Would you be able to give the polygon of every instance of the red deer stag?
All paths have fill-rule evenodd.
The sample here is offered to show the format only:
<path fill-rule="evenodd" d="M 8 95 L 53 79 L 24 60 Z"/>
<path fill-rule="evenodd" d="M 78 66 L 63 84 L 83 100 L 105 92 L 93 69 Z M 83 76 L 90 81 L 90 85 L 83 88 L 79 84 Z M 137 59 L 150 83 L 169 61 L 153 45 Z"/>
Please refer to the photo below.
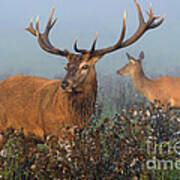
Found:
<path fill-rule="evenodd" d="M 106 54 L 130 45 L 139 39 L 147 30 L 155 28 L 164 22 L 165 16 L 157 23 L 153 22 L 160 17 L 158 17 L 153 15 L 152 5 L 150 8 L 149 19 L 145 23 L 139 4 L 134 0 L 138 11 L 139 21 L 140 22 L 137 32 L 124 42 L 123 40 L 125 35 L 126 23 L 126 14 L 124 14 L 123 22 L 123 26 L 120 38 L 116 44 L 110 47 L 96 50 L 95 48 L 97 35 L 90 50 L 80 49 L 77 46 L 77 40 L 74 44 L 74 49 L 79 54 L 72 53 L 67 50 L 61 50 L 52 45 L 48 37 L 50 31 L 57 20 L 52 21 L 54 9 L 52 11 L 44 33 L 39 33 L 39 18 L 36 19 L 36 27 L 34 30 L 32 19 L 31 19 L 29 28 L 24 28 L 37 38 L 39 44 L 42 49 L 47 52 L 65 57 L 67 58 L 68 62 L 65 68 L 66 72 L 64 79 L 54 80 L 49 80 L 44 78 L 21 75 L 16 75 L 9 78 L 0 83 L 0 132 L 9 127 L 13 127 L 15 129 L 23 128 L 25 135 L 26 135 L 30 132 L 44 139 L 45 136 L 51 134 L 60 137 L 61 135 L 61 127 L 64 125 L 75 125 L 79 127 L 83 127 L 89 122 L 94 109 L 97 91 L 97 83 L 95 67 L 96 62 Z"/>
<path fill-rule="evenodd" d="M 143 70 L 142 65 L 142 61 L 144 57 L 144 53 L 142 52 L 141 52 L 138 60 L 135 60 L 135 58 L 131 56 L 127 53 L 127 56 L 129 60 L 129 63 L 127 64 L 121 69 L 117 71 L 117 74 L 124 76 L 131 76 L 131 77 L 133 84 L 138 91 L 151 102 L 153 102 L 156 100 L 160 100 L 160 103 L 165 104 L 166 108 L 169 103 L 171 108 L 180 108 L 180 95 L 179 97 L 180 91 L 180 78 L 175 77 L 163 76 L 152 80 L 146 77 Z"/>

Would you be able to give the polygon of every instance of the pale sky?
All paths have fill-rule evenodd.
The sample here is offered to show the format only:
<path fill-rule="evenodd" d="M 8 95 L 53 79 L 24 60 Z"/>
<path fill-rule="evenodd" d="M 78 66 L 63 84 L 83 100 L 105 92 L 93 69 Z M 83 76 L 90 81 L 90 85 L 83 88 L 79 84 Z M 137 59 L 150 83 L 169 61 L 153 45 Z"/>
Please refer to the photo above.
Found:
<path fill-rule="evenodd" d="M 75 0 L 32 0 L 28 1 L 22 0 L 14 0 L 10 1 L 0 0 L 0 20 L 1 24 L 0 29 L 0 60 L 1 64 L 0 69 L 1 74 L 9 72 L 13 74 L 27 72 L 37 75 L 51 78 L 58 72 L 64 72 L 63 67 L 67 61 L 62 57 L 51 55 L 41 50 L 35 38 L 29 33 L 24 31 L 24 27 L 28 26 L 31 16 L 35 19 L 38 14 L 40 17 L 40 29 L 43 30 L 48 19 L 52 7 L 55 6 L 55 16 L 59 19 L 53 28 L 50 36 L 51 42 L 61 49 L 66 49 L 73 51 L 72 46 L 76 37 L 78 40 L 79 46 L 83 48 L 89 48 L 97 31 L 98 35 L 97 48 L 107 47 L 114 44 L 118 39 L 120 34 L 120 30 L 122 26 L 123 13 L 126 8 L 127 15 L 127 30 L 126 37 L 128 37 L 135 32 L 138 25 L 137 11 L 133 0 Z M 142 49 L 145 53 L 145 57 L 143 65 L 147 71 L 159 71 L 163 73 L 170 71 L 175 70 L 180 72 L 180 45 L 179 47 L 180 35 L 180 0 L 136 0 L 139 2 L 146 19 L 145 10 L 148 10 L 150 2 L 152 2 L 154 14 L 162 16 L 165 12 L 167 16 L 165 21 L 158 29 L 148 31 L 138 42 L 128 48 L 122 49 L 107 55 L 97 64 L 97 71 L 99 72 L 114 73 L 127 62 L 127 58 L 125 56 L 125 52 L 129 52 L 133 56 L 137 57 Z"/>

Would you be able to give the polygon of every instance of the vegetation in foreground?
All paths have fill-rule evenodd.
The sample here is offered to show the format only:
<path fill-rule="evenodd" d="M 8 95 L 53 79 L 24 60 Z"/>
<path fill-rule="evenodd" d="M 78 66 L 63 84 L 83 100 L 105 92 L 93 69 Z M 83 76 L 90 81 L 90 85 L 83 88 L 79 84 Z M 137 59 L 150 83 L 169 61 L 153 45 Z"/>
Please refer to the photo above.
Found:
<path fill-rule="evenodd" d="M 54 136 L 49 136 L 44 143 L 37 142 L 32 134 L 28 139 L 24 137 L 22 130 L 7 129 L 3 135 L 8 138 L 0 154 L 0 173 L 1 179 L 76 179 L 126 179 L 135 177 L 142 179 L 170 179 L 178 179 L 180 174 L 175 164 L 179 159 L 179 153 L 174 151 L 172 147 L 180 141 L 178 126 L 179 116 L 177 112 L 170 110 L 163 112 L 163 107 L 157 102 L 147 107 L 141 106 L 133 106 L 128 110 L 122 110 L 120 114 L 116 114 L 112 119 L 105 119 L 100 123 L 94 118 L 85 129 L 79 129 L 75 127 L 64 127 L 64 136 L 58 141 Z M 160 168 L 156 165 L 160 162 Z M 172 168 L 170 161 L 174 164 Z M 166 163 L 168 159 L 169 164 Z"/>
<path fill-rule="evenodd" d="M 178 112 L 170 110 L 165 113 L 163 111 L 163 107 L 158 105 L 158 102 L 151 105 L 134 89 L 130 81 L 122 78 L 116 78 L 112 76 L 100 76 L 100 82 L 96 110 L 93 118 L 90 124 L 84 129 L 79 129 L 75 127 L 64 127 L 65 133 L 60 142 L 55 137 L 49 136 L 44 143 L 38 142 L 32 134 L 27 140 L 24 136 L 22 130 L 7 129 L 3 134 L 8 138 L 3 148 L 0 152 L 0 179 L 77 179 L 130 179 L 135 176 L 141 179 L 179 179 L 180 172 L 175 166 L 179 159 L 179 154 L 171 149 L 180 139 L 178 124 L 180 119 Z M 10 75 L 1 76 L 1 79 L 4 79 Z M 161 146 L 163 147 L 162 152 L 159 151 Z M 168 159 L 169 161 L 168 167 L 166 167 Z M 153 160 L 150 164 L 148 160 Z M 168 152 L 170 148 L 172 152 Z M 68 140 L 71 136 L 71 141 Z M 161 166 L 158 166 L 159 161 Z M 137 104 L 133 105 L 135 101 Z"/>

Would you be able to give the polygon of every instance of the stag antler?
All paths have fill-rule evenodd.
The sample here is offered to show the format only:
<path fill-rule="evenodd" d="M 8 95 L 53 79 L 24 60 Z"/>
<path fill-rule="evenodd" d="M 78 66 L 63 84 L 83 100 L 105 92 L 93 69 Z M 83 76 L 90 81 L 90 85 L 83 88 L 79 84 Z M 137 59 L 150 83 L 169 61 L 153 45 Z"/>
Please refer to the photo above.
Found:
<path fill-rule="evenodd" d="M 77 39 L 75 40 L 74 45 L 74 49 L 75 51 L 83 54 L 91 52 L 90 53 L 92 54 L 95 50 L 96 43 L 98 35 L 97 32 L 94 40 L 90 51 L 88 50 L 82 49 L 78 49 L 77 46 Z"/>
<path fill-rule="evenodd" d="M 124 13 L 123 22 L 123 26 L 119 41 L 113 46 L 107 48 L 96 50 L 94 49 L 97 37 L 96 38 L 90 51 L 82 49 L 78 49 L 77 46 L 77 39 L 74 44 L 74 48 L 76 52 L 84 53 L 91 52 L 92 55 L 95 56 L 103 56 L 104 54 L 112 52 L 118 49 L 123 48 L 132 44 L 138 40 L 147 30 L 155 28 L 162 24 L 166 16 L 166 14 L 164 14 L 164 15 L 160 21 L 156 23 L 154 23 L 155 20 L 161 18 L 158 16 L 154 16 L 152 6 L 152 4 L 150 4 L 150 12 L 145 11 L 148 14 L 149 18 L 146 23 L 144 20 L 143 15 L 140 7 L 136 0 L 134 0 L 135 3 L 137 8 L 139 20 L 139 26 L 137 30 L 130 38 L 123 42 L 125 36 L 126 24 L 126 10 Z"/>
<path fill-rule="evenodd" d="M 54 25 L 56 22 L 57 18 L 56 17 L 52 23 L 52 17 L 54 13 L 54 8 L 55 10 L 54 6 L 52 10 L 47 24 L 44 33 L 40 33 L 39 30 L 39 17 L 36 18 L 36 29 L 33 28 L 33 19 L 31 18 L 29 27 L 24 29 L 28 31 L 32 34 L 37 37 L 38 42 L 41 48 L 44 50 L 53 54 L 55 54 L 63 56 L 66 56 L 70 53 L 66 50 L 63 51 L 58 49 L 50 43 L 48 36 L 51 29 Z"/>

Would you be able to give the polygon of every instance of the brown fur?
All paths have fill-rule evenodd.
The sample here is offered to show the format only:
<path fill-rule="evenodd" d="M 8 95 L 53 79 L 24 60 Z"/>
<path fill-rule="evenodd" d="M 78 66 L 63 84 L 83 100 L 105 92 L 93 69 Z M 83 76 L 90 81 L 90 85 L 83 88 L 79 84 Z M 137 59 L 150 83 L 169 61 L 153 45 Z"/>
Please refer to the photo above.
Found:
<path fill-rule="evenodd" d="M 122 31 L 119 40 L 115 45 L 101 49 L 95 49 L 97 35 L 90 50 L 80 49 L 77 46 L 77 40 L 74 44 L 74 49 L 77 53 L 71 53 L 67 50 L 61 50 L 52 45 L 48 37 L 49 33 L 56 21 L 56 19 L 52 21 L 52 17 L 55 9 L 53 8 L 45 29 L 43 33 L 39 33 L 39 18 L 36 19 L 36 28 L 33 27 L 33 20 L 31 19 L 29 26 L 26 30 L 36 37 L 41 48 L 47 52 L 65 57 L 66 57 L 69 62 L 66 67 L 66 74 L 63 80 L 50 80 L 43 78 L 28 76 L 18 75 L 11 77 L 0 83 L 0 132 L 11 126 L 16 129 L 23 128 L 26 136 L 30 132 L 42 138 L 49 134 L 55 135 L 59 137 L 61 136 L 61 129 L 63 125 L 75 125 L 79 127 L 82 127 L 88 123 L 94 110 L 94 105 L 96 100 L 97 88 L 95 65 L 96 62 L 106 54 L 125 47 L 129 46 L 137 41 L 146 31 L 157 27 L 164 22 L 165 16 L 158 22 L 154 22 L 154 15 L 151 7 L 148 22 L 144 21 L 140 7 L 136 0 L 135 3 L 137 8 L 139 20 L 139 25 L 138 29 L 131 37 L 124 41 L 126 25 L 126 13 L 124 14 Z"/>
<path fill-rule="evenodd" d="M 117 72 L 120 75 L 127 76 L 131 76 L 134 85 L 137 90 L 151 102 L 153 102 L 156 100 L 160 100 L 161 103 L 167 106 L 169 103 L 171 107 L 176 108 L 180 108 L 180 78 L 167 76 L 160 77 L 152 80 L 146 77 L 142 68 L 142 58 L 136 61 L 133 57 L 129 57 L 130 61 L 128 64 Z"/>
<path fill-rule="evenodd" d="M 9 78 L 0 83 L 0 131 L 2 131 L 9 127 L 12 127 L 16 129 L 23 128 L 26 136 L 30 132 L 42 138 L 49 134 L 60 136 L 61 130 L 62 125 L 77 125 L 82 128 L 90 119 L 94 109 L 94 105 L 96 98 L 97 85 L 96 84 L 96 76 L 91 79 L 91 83 L 87 82 L 84 87 L 84 91 L 78 94 L 68 93 L 60 88 L 60 84 L 61 80 L 49 80 L 44 78 L 28 76 L 21 75 L 17 75 Z"/>

